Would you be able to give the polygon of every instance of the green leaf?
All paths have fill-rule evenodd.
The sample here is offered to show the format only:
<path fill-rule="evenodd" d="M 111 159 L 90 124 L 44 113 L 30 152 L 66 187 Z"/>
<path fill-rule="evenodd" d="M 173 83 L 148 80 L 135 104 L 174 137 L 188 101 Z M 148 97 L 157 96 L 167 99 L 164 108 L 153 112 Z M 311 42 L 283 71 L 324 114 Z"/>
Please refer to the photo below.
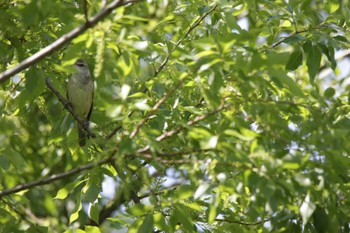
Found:
<path fill-rule="evenodd" d="M 313 83 L 316 75 L 318 72 L 320 68 L 321 56 L 322 55 L 320 51 L 319 46 L 315 45 L 312 45 L 310 41 L 309 44 L 308 42 L 304 47 L 304 52 L 307 53 L 306 66 L 307 64 L 310 81 L 312 83 Z"/>
<path fill-rule="evenodd" d="M 101 231 L 99 227 L 93 226 L 85 226 L 84 229 L 85 227 L 85 232 L 88 233 L 101 233 Z"/>
<path fill-rule="evenodd" d="M 337 63 L 335 59 L 334 48 L 330 46 L 326 47 L 325 45 L 321 44 L 320 45 L 320 46 L 322 50 L 322 52 L 326 55 L 328 60 L 331 64 L 331 68 L 334 70 L 336 69 L 337 65 Z"/>
<path fill-rule="evenodd" d="M 176 189 L 176 199 L 181 200 L 187 199 L 188 198 L 193 195 L 193 187 L 189 185 L 183 185 Z"/>
<path fill-rule="evenodd" d="M 302 217 L 303 222 L 304 226 L 309 220 L 316 208 L 316 205 L 314 203 L 311 199 L 311 197 L 309 193 L 308 192 L 300 208 L 300 213 Z"/>
<path fill-rule="evenodd" d="M 13 166 L 20 169 L 21 168 L 25 167 L 26 165 L 26 163 L 24 159 L 20 153 L 14 150 L 9 150 L 11 151 L 7 151 L 7 153 L 9 160 Z"/>
<path fill-rule="evenodd" d="M 80 200 L 80 198 L 78 198 L 79 203 L 78 201 L 77 206 L 75 210 L 70 216 L 69 220 L 69 224 L 71 224 L 79 218 L 79 213 L 82 208 L 82 204 Z"/>
<path fill-rule="evenodd" d="M 305 40 L 305 37 L 299 34 L 295 34 L 291 36 L 290 36 L 283 40 L 284 43 L 291 44 L 304 40 Z"/>
<path fill-rule="evenodd" d="M 21 92 L 19 98 L 18 96 L 19 105 L 22 106 L 26 103 L 30 102 L 35 98 L 41 94 L 45 89 L 45 85 L 44 78 L 45 76 L 42 70 L 32 67 L 34 68 L 30 68 L 26 74 L 25 79 L 25 89 Z"/>
<path fill-rule="evenodd" d="M 199 198 L 209 189 L 210 185 L 209 183 L 205 182 L 201 184 L 200 184 L 196 191 L 195 191 L 194 195 L 194 199 L 198 199 Z"/>
<path fill-rule="evenodd" d="M 66 199 L 66 198 L 71 191 L 75 188 L 79 186 L 81 184 L 85 182 L 84 180 L 80 180 L 80 181 L 69 183 L 59 190 L 54 198 L 55 199 L 59 199 L 61 200 Z"/>
<path fill-rule="evenodd" d="M 121 70 L 124 77 L 127 77 L 125 76 L 129 75 L 133 68 L 133 63 L 128 53 L 123 53 L 119 60 L 118 61 L 118 65 Z"/>
<path fill-rule="evenodd" d="M 88 189 L 84 198 L 87 201 L 91 203 L 94 203 L 98 197 L 99 193 L 101 192 L 101 188 L 96 186 L 97 185 L 90 185 Z"/>
<path fill-rule="evenodd" d="M 137 232 L 140 233 L 151 233 L 155 232 L 153 230 L 154 219 L 153 221 L 153 215 L 150 215 L 150 214 L 145 217 L 143 222 L 141 226 L 140 227 Z"/>
<path fill-rule="evenodd" d="M 139 204 L 136 204 L 132 206 L 126 210 L 129 214 L 136 216 L 142 216 L 151 211 L 152 211 L 153 207 L 149 205 L 145 205 L 141 203 L 137 203 Z"/>
<path fill-rule="evenodd" d="M 345 37 L 341 35 L 337 35 L 332 38 L 341 42 L 349 43 L 349 40 Z"/>
<path fill-rule="evenodd" d="M 57 193 L 55 197 L 55 199 L 61 199 L 61 200 L 65 199 L 68 195 L 70 190 L 69 190 L 64 187 L 65 188 L 61 188 Z"/>
<path fill-rule="evenodd" d="M 287 60 L 286 69 L 289 70 L 295 70 L 302 64 L 303 56 L 303 55 L 301 50 L 295 50 L 290 56 L 288 62 Z"/>
<path fill-rule="evenodd" d="M 154 222 L 154 226 L 158 228 L 156 229 L 162 230 L 166 232 L 169 232 L 169 228 L 163 215 L 164 214 L 158 213 L 157 213 L 153 215 Z"/>
<path fill-rule="evenodd" d="M 294 95 L 299 97 L 303 97 L 305 96 L 304 93 L 297 83 L 291 78 L 283 71 L 279 70 L 271 70 L 270 73 L 271 76 L 273 81 L 276 80 L 281 83 L 282 83 L 284 87 Z"/>
<path fill-rule="evenodd" d="M 298 163 L 288 162 L 284 162 L 283 164 L 283 168 L 293 170 L 298 169 L 300 168 L 300 164 Z"/>
<path fill-rule="evenodd" d="M 89 215 L 89 216 L 95 223 L 99 224 L 99 210 L 97 205 L 95 204 L 90 204 Z"/>
<path fill-rule="evenodd" d="M 208 223 L 210 224 L 214 222 L 217 215 L 217 206 L 214 204 L 210 204 L 209 208 L 208 219 Z"/>
<path fill-rule="evenodd" d="M 318 233 L 324 233 L 329 232 L 328 227 L 330 222 L 329 217 L 327 214 L 326 210 L 318 205 L 316 208 L 316 209 L 313 214 L 313 222 Z"/>
<path fill-rule="evenodd" d="M 174 214 L 176 219 L 179 220 L 183 227 L 185 231 L 190 232 L 194 231 L 193 230 L 193 223 L 191 218 L 187 211 L 185 206 L 182 204 L 177 203 L 175 206 L 175 210 L 173 214 Z"/>
<path fill-rule="evenodd" d="M 334 96 L 336 92 L 334 88 L 331 87 L 327 88 L 324 92 L 324 96 L 326 99 L 330 99 Z"/>
<path fill-rule="evenodd" d="M 251 141 L 255 139 L 258 135 L 256 132 L 246 129 L 242 128 L 241 131 L 242 132 L 239 132 L 235 130 L 230 129 L 224 130 L 224 134 L 227 135 L 236 137 L 240 139 L 241 140 L 247 141 Z"/>

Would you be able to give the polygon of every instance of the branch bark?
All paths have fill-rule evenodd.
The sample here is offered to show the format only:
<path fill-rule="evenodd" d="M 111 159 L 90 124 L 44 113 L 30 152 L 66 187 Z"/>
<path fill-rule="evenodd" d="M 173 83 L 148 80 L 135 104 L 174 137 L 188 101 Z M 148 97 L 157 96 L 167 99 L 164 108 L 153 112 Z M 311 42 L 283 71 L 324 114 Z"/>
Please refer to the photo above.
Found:
<path fill-rule="evenodd" d="M 93 17 L 86 24 L 86 22 L 79 27 L 76 28 L 61 37 L 51 44 L 42 49 L 38 52 L 27 58 L 15 66 L 1 73 L 0 74 L 0 83 L 5 81 L 14 75 L 20 72 L 43 59 L 45 57 L 53 53 L 64 45 L 83 33 L 88 29 L 92 27 L 107 16 L 115 9 L 128 4 L 135 3 L 142 1 L 143 0 L 116 0 L 111 2 L 107 7 L 103 9 Z"/>
<path fill-rule="evenodd" d="M 114 160 L 114 154 L 117 150 L 114 150 L 109 157 L 101 160 L 96 163 L 89 163 L 83 166 L 81 166 L 66 172 L 52 175 L 46 178 L 37 180 L 35 181 L 24 184 L 21 184 L 14 187 L 6 190 L 0 191 L 0 199 L 5 196 L 7 196 L 11 194 L 17 193 L 24 190 L 34 188 L 32 187 L 41 186 L 54 182 L 54 181 L 63 179 L 79 173 L 86 170 L 89 170 L 97 166 L 98 166 L 109 163 Z"/>

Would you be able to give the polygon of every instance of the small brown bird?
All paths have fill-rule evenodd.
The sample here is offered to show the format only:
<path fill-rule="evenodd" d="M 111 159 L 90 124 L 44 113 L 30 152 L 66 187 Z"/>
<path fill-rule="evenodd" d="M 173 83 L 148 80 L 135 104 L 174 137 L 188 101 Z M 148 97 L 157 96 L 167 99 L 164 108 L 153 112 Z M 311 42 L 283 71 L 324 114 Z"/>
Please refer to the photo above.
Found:
<path fill-rule="evenodd" d="M 81 59 L 79 59 L 75 62 L 74 66 L 77 70 L 68 81 L 67 89 L 67 93 L 68 101 L 71 103 L 74 113 L 80 117 L 82 121 L 84 121 L 88 124 L 93 106 L 94 86 L 91 76 L 89 68 L 85 61 Z M 77 122 L 78 132 L 78 142 L 81 147 L 86 144 L 86 139 L 87 135 L 83 127 Z"/>

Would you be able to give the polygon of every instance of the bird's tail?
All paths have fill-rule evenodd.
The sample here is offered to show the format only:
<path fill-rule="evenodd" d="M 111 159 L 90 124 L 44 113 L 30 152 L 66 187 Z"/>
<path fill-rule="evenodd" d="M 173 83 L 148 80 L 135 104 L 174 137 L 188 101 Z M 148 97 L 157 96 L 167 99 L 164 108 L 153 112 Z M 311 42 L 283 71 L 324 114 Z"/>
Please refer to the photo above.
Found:
<path fill-rule="evenodd" d="M 79 144 L 81 147 L 85 146 L 86 142 L 86 133 L 84 129 L 81 125 L 78 124 L 78 140 Z"/>

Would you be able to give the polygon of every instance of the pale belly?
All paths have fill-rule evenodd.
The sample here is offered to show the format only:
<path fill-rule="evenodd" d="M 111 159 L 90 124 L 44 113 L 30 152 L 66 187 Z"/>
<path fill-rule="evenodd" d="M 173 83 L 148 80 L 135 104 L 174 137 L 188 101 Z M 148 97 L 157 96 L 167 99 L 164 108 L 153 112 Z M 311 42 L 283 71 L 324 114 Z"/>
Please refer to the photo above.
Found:
<path fill-rule="evenodd" d="M 79 84 L 75 82 L 72 82 L 73 80 L 70 81 L 68 91 L 69 101 L 72 105 L 74 112 L 80 117 L 86 119 L 90 110 L 92 104 L 93 92 L 93 86 L 92 82 L 87 83 L 84 85 Z"/>
<path fill-rule="evenodd" d="M 73 109 L 76 114 L 81 117 L 87 118 L 87 116 L 90 110 L 92 101 L 92 95 L 90 91 L 87 91 L 80 88 L 81 89 L 76 89 L 73 95 L 72 94 L 71 102 L 73 106 Z"/>

